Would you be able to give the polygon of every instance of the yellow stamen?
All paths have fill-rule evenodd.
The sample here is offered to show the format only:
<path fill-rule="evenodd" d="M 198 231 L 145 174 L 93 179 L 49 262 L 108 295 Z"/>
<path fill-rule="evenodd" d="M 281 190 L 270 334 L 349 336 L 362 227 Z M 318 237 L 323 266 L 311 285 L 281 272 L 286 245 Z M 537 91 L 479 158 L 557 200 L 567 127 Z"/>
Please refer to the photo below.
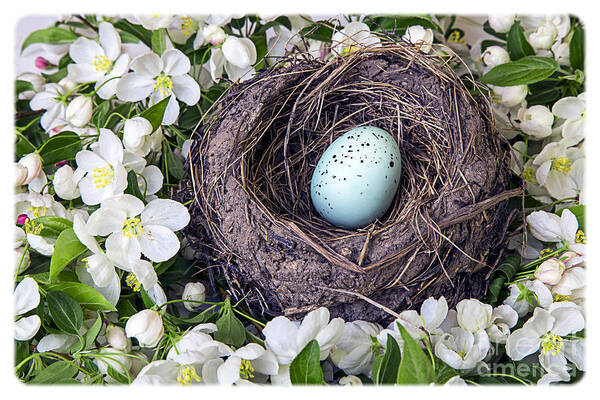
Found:
<path fill-rule="evenodd" d="M 139 237 L 143 231 L 143 227 L 141 224 L 140 218 L 127 218 L 124 223 L 122 231 L 123 236 L 130 238 L 135 237 Z"/>
<path fill-rule="evenodd" d="M 114 173 L 111 167 L 101 167 L 103 168 L 94 167 L 92 171 L 91 177 L 93 178 L 93 182 L 98 189 L 103 188 L 112 182 L 113 176 L 114 178 Z"/>
<path fill-rule="evenodd" d="M 89 259 L 85 258 L 81 260 L 84 264 L 86 270 L 89 269 L 89 265 L 88 260 Z"/>
<path fill-rule="evenodd" d="M 534 184 L 538 184 L 535 171 L 532 167 L 527 167 L 523 172 L 523 177 L 526 181 Z"/>
<path fill-rule="evenodd" d="M 578 230 L 578 231 L 576 234 L 575 242 L 578 243 L 582 244 L 586 244 L 586 238 L 584 233 L 582 230 Z"/>
<path fill-rule="evenodd" d="M 181 21 L 182 21 L 181 25 L 181 29 L 185 35 L 189 35 L 196 31 L 197 29 L 193 20 L 189 17 L 181 17 Z"/>
<path fill-rule="evenodd" d="M 30 206 L 28 210 L 32 212 L 32 216 L 35 218 L 36 218 L 47 215 L 46 214 L 47 208 L 42 206 L 36 207 Z"/>
<path fill-rule="evenodd" d="M 557 355 L 560 351 L 563 345 L 563 339 L 559 336 L 555 335 L 551 333 L 548 333 L 542 337 L 542 343 L 541 345 L 543 353 L 552 352 L 552 355 Z"/>
<path fill-rule="evenodd" d="M 182 385 L 189 385 L 193 379 L 195 382 L 201 382 L 201 378 L 197 373 L 193 366 L 186 365 L 180 368 L 179 373 L 177 377 L 177 381 Z"/>
<path fill-rule="evenodd" d="M 105 73 L 109 72 L 111 70 L 112 64 L 105 55 L 95 55 L 92 63 L 95 68 L 96 71 L 101 71 Z"/>
<path fill-rule="evenodd" d="M 455 30 L 448 36 L 448 41 L 454 42 L 457 43 L 466 44 L 465 40 L 462 38 L 459 31 Z"/>
<path fill-rule="evenodd" d="M 166 96 L 170 95 L 172 91 L 173 87 L 173 84 L 171 79 L 169 76 L 160 74 L 156 79 L 154 87 L 154 91 L 158 91 L 162 94 Z"/>
<path fill-rule="evenodd" d="M 28 219 L 25 222 L 25 229 L 26 233 L 30 233 L 35 235 L 39 235 L 43 229 L 44 225 Z"/>
<path fill-rule="evenodd" d="M 542 258 L 553 252 L 553 250 L 548 248 L 544 248 L 546 249 L 541 250 L 538 258 Z"/>
<path fill-rule="evenodd" d="M 240 375 L 243 379 L 247 379 L 255 377 L 254 376 L 253 371 L 254 373 L 254 369 L 251 364 L 249 360 L 242 359 L 240 365 Z"/>
<path fill-rule="evenodd" d="M 126 282 L 127 286 L 131 288 L 134 292 L 139 292 L 141 287 L 141 284 L 134 273 L 129 273 L 126 278 Z"/>
<path fill-rule="evenodd" d="M 558 158 L 553 160 L 552 165 L 552 169 L 553 169 L 564 174 L 567 174 L 570 170 L 571 172 L 572 166 L 571 168 L 572 163 L 568 158 L 564 157 L 562 158 Z"/>
<path fill-rule="evenodd" d="M 570 296 L 568 295 L 564 295 L 556 294 L 554 298 L 555 302 L 568 301 L 570 300 Z"/>
<path fill-rule="evenodd" d="M 349 45 L 351 46 L 345 47 L 343 48 L 341 54 L 343 56 L 345 56 L 353 53 L 359 50 L 359 46 L 353 45 Z"/>

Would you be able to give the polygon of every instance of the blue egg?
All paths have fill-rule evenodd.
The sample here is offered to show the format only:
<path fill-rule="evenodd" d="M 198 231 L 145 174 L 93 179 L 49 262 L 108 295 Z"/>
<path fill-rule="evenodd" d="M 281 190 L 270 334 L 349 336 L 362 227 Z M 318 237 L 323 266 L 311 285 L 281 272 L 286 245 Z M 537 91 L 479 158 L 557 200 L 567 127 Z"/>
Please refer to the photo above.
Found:
<path fill-rule="evenodd" d="M 399 185 L 401 174 L 401 157 L 397 143 L 391 135 L 382 129 L 370 125 L 352 129 L 335 140 L 325 151 L 319 160 L 312 175 L 311 186 L 311 198 L 314 206 L 318 213 L 331 224 L 349 229 L 356 229 L 368 225 L 384 215 L 391 205 Z"/>

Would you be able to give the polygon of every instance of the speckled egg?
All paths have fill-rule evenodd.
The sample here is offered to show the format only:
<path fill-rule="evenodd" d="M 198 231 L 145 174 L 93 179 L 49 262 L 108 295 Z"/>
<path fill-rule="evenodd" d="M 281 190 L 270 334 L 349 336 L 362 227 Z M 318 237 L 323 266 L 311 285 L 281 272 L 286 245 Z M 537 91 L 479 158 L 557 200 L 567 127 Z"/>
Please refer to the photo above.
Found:
<path fill-rule="evenodd" d="M 314 207 L 322 217 L 334 225 L 350 229 L 354 229 L 366 226 L 384 215 L 390 206 L 398 189 L 401 173 L 401 157 L 397 143 L 391 135 L 382 129 L 370 125 L 352 129 L 338 138 L 328 147 L 319 160 L 312 175 L 311 186 L 311 196 Z"/>

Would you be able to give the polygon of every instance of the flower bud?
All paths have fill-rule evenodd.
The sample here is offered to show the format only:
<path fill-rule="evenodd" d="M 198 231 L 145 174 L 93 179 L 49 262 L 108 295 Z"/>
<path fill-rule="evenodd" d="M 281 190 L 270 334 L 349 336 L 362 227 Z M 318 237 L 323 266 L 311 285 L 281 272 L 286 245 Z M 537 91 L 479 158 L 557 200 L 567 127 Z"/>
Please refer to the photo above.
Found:
<path fill-rule="evenodd" d="M 402 38 L 416 45 L 421 45 L 420 50 L 424 53 L 428 53 L 431 49 L 431 45 L 433 41 L 433 31 L 430 29 L 425 29 L 420 25 L 415 25 L 408 28 Z"/>
<path fill-rule="evenodd" d="M 27 178 L 27 176 L 28 172 L 26 167 L 21 164 L 17 162 L 18 163 L 14 163 L 15 165 L 15 181 L 14 186 L 20 186 L 24 184 Z"/>
<path fill-rule="evenodd" d="M 457 317 L 457 321 L 460 327 L 473 333 L 477 332 L 482 329 L 486 329 L 491 323 L 491 318 L 493 310 L 492 306 L 488 304 L 485 304 L 475 299 L 465 299 L 456 304 Z"/>
<path fill-rule="evenodd" d="M 510 57 L 507 51 L 503 48 L 499 46 L 489 46 L 482 55 L 483 62 L 488 66 L 491 67 L 510 62 Z"/>
<path fill-rule="evenodd" d="M 25 167 L 27 171 L 27 175 L 25 179 L 21 184 L 26 185 L 28 184 L 38 176 L 42 168 L 42 160 L 40 156 L 35 152 L 28 154 L 21 159 L 18 163 Z"/>
<path fill-rule="evenodd" d="M 353 375 L 348 375 L 343 377 L 339 379 L 339 384 L 345 386 L 362 386 L 363 384 L 361 380 L 357 376 Z"/>
<path fill-rule="evenodd" d="M 24 248 L 26 247 L 21 247 L 14 249 L 14 273 L 19 274 L 23 273 L 30 265 L 30 258 L 29 251 Z M 17 271 L 18 268 L 18 273 Z"/>
<path fill-rule="evenodd" d="M 130 317 L 126 324 L 125 330 L 127 337 L 135 337 L 141 347 L 154 347 L 158 344 L 164 333 L 164 328 L 161 317 L 156 311 L 148 309 L 141 311 Z"/>
<path fill-rule="evenodd" d="M 581 255 L 575 252 L 571 251 L 566 251 L 559 256 L 559 259 L 565 264 L 565 268 L 567 269 L 569 268 L 583 266 L 584 261 L 584 257 Z"/>
<path fill-rule="evenodd" d="M 130 119 L 125 120 L 123 131 L 123 143 L 125 148 L 130 151 L 135 152 L 142 147 L 146 136 L 152 134 L 152 125 L 148 120 L 142 117 L 135 117 Z"/>
<path fill-rule="evenodd" d="M 494 93 L 494 100 L 499 103 L 507 107 L 513 107 L 519 104 L 524 100 L 527 95 L 527 85 L 521 85 L 517 86 L 510 86 L 504 87 L 496 86 L 492 86 Z"/>
<path fill-rule="evenodd" d="M 552 113 L 547 107 L 540 105 L 535 105 L 526 109 L 521 107 L 518 114 L 520 121 L 519 128 L 525 133 L 540 139 L 552 135 L 552 126 L 554 121 L 554 117 Z"/>
<path fill-rule="evenodd" d="M 537 28 L 534 32 L 529 35 L 529 41 L 532 46 L 536 49 L 550 49 L 556 39 L 558 35 L 558 31 L 556 27 L 552 22 L 548 21 L 544 21 Z"/>
<path fill-rule="evenodd" d="M 43 57 L 39 56 L 35 58 L 34 64 L 36 68 L 45 70 L 46 69 L 50 69 L 57 66 L 52 64 L 46 59 Z"/>
<path fill-rule="evenodd" d="M 182 300 L 194 300 L 194 302 L 184 302 L 184 306 L 188 311 L 192 311 L 201 304 L 196 302 L 203 302 L 205 299 L 205 288 L 203 284 L 199 282 L 189 282 L 185 287 L 182 296 Z"/>
<path fill-rule="evenodd" d="M 505 33 L 509 31 L 514 22 L 515 16 L 514 14 L 506 14 L 504 15 L 489 15 L 488 20 L 489 26 L 496 32 L 501 33 Z"/>
<path fill-rule="evenodd" d="M 570 66 L 570 48 L 569 43 L 564 43 L 559 40 L 552 46 L 552 52 L 556 61 L 561 65 Z"/>
<path fill-rule="evenodd" d="M 116 349 L 127 352 L 131 349 L 131 343 L 130 339 L 126 335 L 124 329 L 118 326 L 110 324 L 106 329 L 106 338 L 108 345 Z"/>
<path fill-rule="evenodd" d="M 17 216 L 17 224 L 23 225 L 29 219 L 27 215 L 28 214 L 19 214 L 21 215 Z"/>
<path fill-rule="evenodd" d="M 77 127 L 82 127 L 86 125 L 91 119 L 93 110 L 93 102 L 91 97 L 82 95 L 74 98 L 69 104 L 66 109 L 65 113 L 67 121 L 73 125 Z"/>
<path fill-rule="evenodd" d="M 202 32 L 204 37 L 207 42 L 214 46 L 219 45 L 225 40 L 226 34 L 222 28 L 218 25 L 207 25 Z"/>
<path fill-rule="evenodd" d="M 66 77 L 62 79 L 57 83 L 63 88 L 64 93 L 72 92 L 76 87 L 78 84 L 67 77 Z"/>
<path fill-rule="evenodd" d="M 74 178 L 74 172 L 72 168 L 68 165 L 64 165 L 57 170 L 54 176 L 53 183 L 54 188 L 57 195 L 61 198 L 65 200 L 72 200 L 81 196 L 78 187 L 78 180 Z"/>
<path fill-rule="evenodd" d="M 538 280 L 545 284 L 550 285 L 555 285 L 559 283 L 562 277 L 565 267 L 564 263 L 558 259 L 554 258 L 550 258 L 538 266 L 534 275 Z"/>

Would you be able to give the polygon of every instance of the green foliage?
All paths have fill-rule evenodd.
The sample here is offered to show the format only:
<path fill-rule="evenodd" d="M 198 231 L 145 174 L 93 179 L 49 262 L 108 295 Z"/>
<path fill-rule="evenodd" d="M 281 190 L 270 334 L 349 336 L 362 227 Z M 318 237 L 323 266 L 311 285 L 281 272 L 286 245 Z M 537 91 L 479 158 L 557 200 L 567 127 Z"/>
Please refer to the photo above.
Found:
<path fill-rule="evenodd" d="M 144 28 L 140 25 L 133 24 L 125 19 L 122 19 L 116 22 L 112 25 L 117 29 L 132 35 L 141 41 L 146 45 L 152 49 L 152 32 Z"/>
<path fill-rule="evenodd" d="M 535 55 L 535 51 L 528 41 L 525 36 L 524 31 L 519 22 L 515 22 L 511 27 L 507 35 L 507 50 L 511 59 L 511 60 L 515 61 L 527 56 L 531 56 Z"/>
<path fill-rule="evenodd" d="M 72 222 L 64 218 L 55 216 L 43 216 L 31 220 L 37 225 L 44 225 L 39 235 L 43 237 L 48 237 L 57 238 L 64 230 L 72 228 L 73 224 Z"/>
<path fill-rule="evenodd" d="M 136 172 L 132 170 L 128 172 L 127 176 L 127 180 L 128 184 L 126 189 L 125 192 L 126 194 L 130 194 L 134 196 L 143 201 L 145 200 L 144 195 L 141 193 L 140 188 L 138 181 L 138 176 Z"/>
<path fill-rule="evenodd" d="M 318 342 L 313 338 L 294 359 L 290 365 L 289 372 L 290 376 L 290 380 L 293 385 L 318 385 L 324 382 L 323 379 L 323 373 L 320 364 L 320 350 Z"/>
<path fill-rule="evenodd" d="M 495 306 L 500 302 L 501 292 L 505 283 L 510 281 L 520 268 L 521 258 L 517 253 L 512 253 L 506 257 L 503 261 L 494 271 L 491 276 L 491 278 L 487 293 L 486 302 Z"/>
<path fill-rule="evenodd" d="M 82 149 L 81 138 L 76 133 L 69 131 L 63 131 L 47 140 L 39 149 L 39 153 L 42 158 L 44 166 L 51 165 L 60 161 L 70 160 L 74 160 L 77 153 Z"/>
<path fill-rule="evenodd" d="M 92 310 L 116 311 L 115 307 L 107 301 L 105 297 L 95 289 L 82 283 L 76 282 L 60 282 L 58 283 L 52 283 L 45 286 L 45 288 L 48 292 L 59 291 L 65 292 L 72 297 L 85 308 Z"/>
<path fill-rule="evenodd" d="M 33 384 L 54 384 L 58 382 L 67 379 L 72 378 L 78 373 L 78 369 L 72 362 L 64 361 L 57 361 L 40 370 L 40 372 L 28 383 Z"/>
<path fill-rule="evenodd" d="M 397 341 L 388 333 L 386 345 L 386 352 L 382 355 L 376 355 L 372 369 L 372 379 L 375 384 L 393 384 L 397 383 L 399 366 L 401 361 L 401 353 Z"/>
<path fill-rule="evenodd" d="M 155 53 L 160 57 L 166 48 L 166 34 L 165 29 L 158 29 L 153 31 L 151 36 L 152 50 Z"/>
<path fill-rule="evenodd" d="M 528 56 L 515 61 L 495 66 L 479 80 L 483 83 L 499 86 L 507 86 L 526 85 L 541 81 L 547 78 L 555 72 L 559 67 L 558 63 L 554 60 L 546 57 Z"/>
<path fill-rule="evenodd" d="M 435 372 L 431 360 L 412 337 L 401 324 L 397 322 L 403 341 L 403 355 L 398 369 L 397 380 L 397 384 L 427 384 L 435 382 Z"/>
<path fill-rule="evenodd" d="M 81 328 L 83 321 L 83 312 L 78 302 L 66 293 L 59 291 L 54 291 L 47 294 L 46 299 L 49 312 L 52 319 L 58 328 L 63 332 L 79 336 L 79 329 Z"/>
<path fill-rule="evenodd" d="M 32 32 L 25 40 L 21 48 L 21 52 L 26 48 L 31 45 L 35 43 L 44 43 L 57 45 L 58 44 L 64 44 L 69 43 L 75 41 L 78 37 L 74 32 L 62 28 L 54 27 L 43 29 Z"/>
<path fill-rule="evenodd" d="M 73 230 L 69 228 L 62 231 L 58 236 L 52 256 L 50 264 L 50 280 L 52 280 L 72 261 L 84 253 L 87 249 L 78 239 Z"/>
<path fill-rule="evenodd" d="M 569 58 L 572 68 L 581 70 L 583 71 L 585 66 L 584 63 L 585 59 L 584 55 L 585 49 L 585 34 L 583 28 L 580 26 L 576 26 L 573 32 L 573 36 L 569 45 Z"/>
<path fill-rule="evenodd" d="M 215 339 L 229 345 L 237 347 L 241 347 L 245 341 L 245 329 L 242 323 L 235 315 L 232 309 L 229 299 L 226 299 L 223 307 L 222 314 L 216 322 L 216 325 L 218 329 L 214 334 Z"/>
<path fill-rule="evenodd" d="M 155 131 L 161 126 L 164 114 L 168 103 L 171 97 L 169 96 L 155 104 L 138 115 L 140 117 L 142 117 L 148 120 L 152 126 L 152 131 Z"/>
<path fill-rule="evenodd" d="M 575 216 L 578 222 L 579 228 L 580 229 L 585 232 L 585 220 L 586 206 L 584 205 L 578 205 L 576 206 L 568 207 L 560 210 L 556 213 L 560 216 L 561 216 L 565 209 L 571 211 Z"/>

